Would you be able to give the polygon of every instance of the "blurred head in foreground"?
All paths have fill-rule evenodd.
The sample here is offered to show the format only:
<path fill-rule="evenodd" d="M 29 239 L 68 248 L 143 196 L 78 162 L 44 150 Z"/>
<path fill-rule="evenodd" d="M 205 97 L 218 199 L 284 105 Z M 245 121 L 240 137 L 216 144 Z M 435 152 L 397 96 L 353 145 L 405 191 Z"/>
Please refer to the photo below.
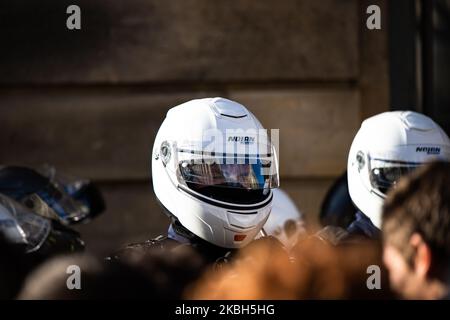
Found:
<path fill-rule="evenodd" d="M 22 285 L 24 279 L 31 266 L 25 258 L 24 250 L 16 244 L 10 243 L 0 232 L 0 300 L 13 299 L 19 291 Z"/>
<path fill-rule="evenodd" d="M 87 255 L 75 255 L 56 258 L 45 263 L 33 273 L 28 278 L 18 299 L 32 300 L 43 299 L 72 300 L 89 299 L 181 299 L 188 285 L 199 277 L 199 271 L 201 262 L 192 250 L 180 249 L 169 256 L 158 250 L 144 253 L 136 252 L 120 261 L 102 261 Z M 80 277 L 78 283 L 74 276 L 78 267 Z"/>
<path fill-rule="evenodd" d="M 408 299 L 437 299 L 444 298 L 449 295 L 450 272 L 450 164 L 443 162 L 435 162 L 415 172 L 410 176 L 403 179 L 387 198 L 383 210 L 383 219 L 382 228 L 384 241 L 383 260 L 389 270 L 391 286 L 401 297 Z"/>
<path fill-rule="evenodd" d="M 189 297 L 193 299 L 348 299 L 357 298 L 361 299 L 382 298 L 387 297 L 387 281 L 381 280 L 381 288 L 386 290 L 370 290 L 367 286 L 367 267 L 374 264 L 381 265 L 381 248 L 374 242 L 370 241 L 353 245 L 336 247 L 316 237 L 312 237 L 298 243 L 292 250 L 293 259 L 288 256 L 281 246 L 264 238 L 257 240 L 242 251 L 233 263 L 228 264 L 219 272 L 208 272 L 197 284 Z"/>

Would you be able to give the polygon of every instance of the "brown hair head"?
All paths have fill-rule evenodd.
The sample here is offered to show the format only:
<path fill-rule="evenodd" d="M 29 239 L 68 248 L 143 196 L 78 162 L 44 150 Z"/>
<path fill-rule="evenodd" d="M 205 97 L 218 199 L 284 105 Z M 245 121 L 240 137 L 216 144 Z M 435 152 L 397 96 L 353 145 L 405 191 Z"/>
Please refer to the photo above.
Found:
<path fill-rule="evenodd" d="M 401 179 L 395 188 L 388 195 L 383 208 L 383 221 L 382 225 L 384 241 L 391 243 L 402 251 L 407 261 L 411 263 L 414 256 L 413 250 L 409 245 L 409 239 L 414 232 L 420 234 L 426 244 L 430 247 L 435 261 L 447 263 L 450 256 L 450 163 L 444 162 L 434 162 L 424 166 L 408 176 Z"/>

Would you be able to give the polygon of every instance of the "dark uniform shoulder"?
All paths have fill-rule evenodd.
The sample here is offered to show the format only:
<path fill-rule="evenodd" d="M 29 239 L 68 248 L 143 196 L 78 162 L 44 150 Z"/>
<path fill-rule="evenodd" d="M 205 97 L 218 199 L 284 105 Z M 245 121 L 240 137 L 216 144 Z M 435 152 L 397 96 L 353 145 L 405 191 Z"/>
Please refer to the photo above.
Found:
<path fill-rule="evenodd" d="M 155 238 L 147 240 L 143 242 L 133 243 L 129 244 L 122 248 L 117 251 L 106 259 L 111 260 L 115 260 L 120 259 L 134 255 L 144 254 L 148 252 L 156 250 L 167 251 L 171 250 L 179 246 L 184 245 L 166 236 L 161 235 Z"/>

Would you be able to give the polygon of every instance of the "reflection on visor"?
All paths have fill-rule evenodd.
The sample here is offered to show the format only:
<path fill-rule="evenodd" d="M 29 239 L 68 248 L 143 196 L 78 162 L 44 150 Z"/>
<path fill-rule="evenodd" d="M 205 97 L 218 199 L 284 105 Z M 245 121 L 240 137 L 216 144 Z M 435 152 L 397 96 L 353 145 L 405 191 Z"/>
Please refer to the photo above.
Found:
<path fill-rule="evenodd" d="M 271 162 L 268 161 L 263 164 L 260 160 L 256 161 L 245 161 L 245 163 L 227 164 L 225 160 L 223 164 L 211 162 L 212 163 L 194 163 L 187 161 L 182 161 L 179 165 L 179 169 L 183 180 L 187 183 L 197 184 L 205 186 L 218 186 L 251 190 L 260 189 L 265 189 L 277 187 L 278 183 L 275 175 L 270 174 L 271 166 Z"/>
<path fill-rule="evenodd" d="M 0 204 L 6 208 L 14 219 L 15 226 L 19 229 L 23 236 L 26 246 L 26 251 L 30 252 L 38 250 L 49 235 L 51 227 L 50 221 L 30 211 L 25 207 L 11 199 L 0 195 Z"/>
<path fill-rule="evenodd" d="M 270 160 L 250 159 L 228 159 L 222 159 L 221 163 L 217 163 L 210 159 L 209 161 L 202 160 L 202 162 L 185 160 L 179 163 L 180 182 L 184 184 L 189 188 L 207 197 L 220 201 L 238 204 L 254 204 L 259 203 L 267 199 L 270 195 L 270 189 L 278 187 L 278 177 L 277 172 L 273 167 L 274 164 Z"/>
<path fill-rule="evenodd" d="M 370 180 L 372 187 L 384 195 L 388 195 L 387 194 L 391 187 L 394 187 L 397 182 L 401 177 L 409 174 L 422 164 L 416 163 L 409 163 L 411 164 L 389 161 L 391 162 L 386 162 L 384 167 L 379 166 L 371 169 L 370 174 Z"/>

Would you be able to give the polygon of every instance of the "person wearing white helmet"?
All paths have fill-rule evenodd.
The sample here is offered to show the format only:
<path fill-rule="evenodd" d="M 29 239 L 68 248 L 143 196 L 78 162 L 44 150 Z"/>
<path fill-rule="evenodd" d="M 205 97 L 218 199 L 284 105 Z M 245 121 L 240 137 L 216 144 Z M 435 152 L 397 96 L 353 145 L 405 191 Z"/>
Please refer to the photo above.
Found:
<path fill-rule="evenodd" d="M 267 133 L 254 115 L 244 106 L 236 102 L 222 98 L 207 98 L 188 101 L 169 110 L 156 136 L 151 155 L 153 188 L 157 199 L 172 221 L 167 236 L 161 236 L 142 244 L 129 245 L 126 249 L 145 249 L 153 246 L 172 248 L 182 244 L 192 245 L 209 259 L 214 261 L 226 252 L 244 247 L 251 242 L 260 231 L 268 217 L 272 206 L 272 189 L 278 187 L 278 167 L 276 153 Z"/>
<path fill-rule="evenodd" d="M 389 190 L 395 186 L 400 177 L 409 173 L 418 167 L 433 160 L 450 161 L 450 140 L 444 131 L 430 118 L 420 113 L 409 111 L 394 111 L 380 114 L 367 119 L 362 124 L 354 139 L 349 152 L 347 169 L 349 194 L 354 204 L 360 210 L 356 214 L 356 219 L 346 230 L 351 234 L 359 234 L 372 238 L 378 236 L 381 225 L 381 218 L 382 206 Z"/>
<path fill-rule="evenodd" d="M 261 236 L 272 236 L 278 239 L 288 251 L 295 245 L 301 236 L 306 234 L 305 224 L 302 213 L 299 210 L 293 201 L 286 192 L 279 188 L 273 190 L 272 210 L 261 232 Z"/>

